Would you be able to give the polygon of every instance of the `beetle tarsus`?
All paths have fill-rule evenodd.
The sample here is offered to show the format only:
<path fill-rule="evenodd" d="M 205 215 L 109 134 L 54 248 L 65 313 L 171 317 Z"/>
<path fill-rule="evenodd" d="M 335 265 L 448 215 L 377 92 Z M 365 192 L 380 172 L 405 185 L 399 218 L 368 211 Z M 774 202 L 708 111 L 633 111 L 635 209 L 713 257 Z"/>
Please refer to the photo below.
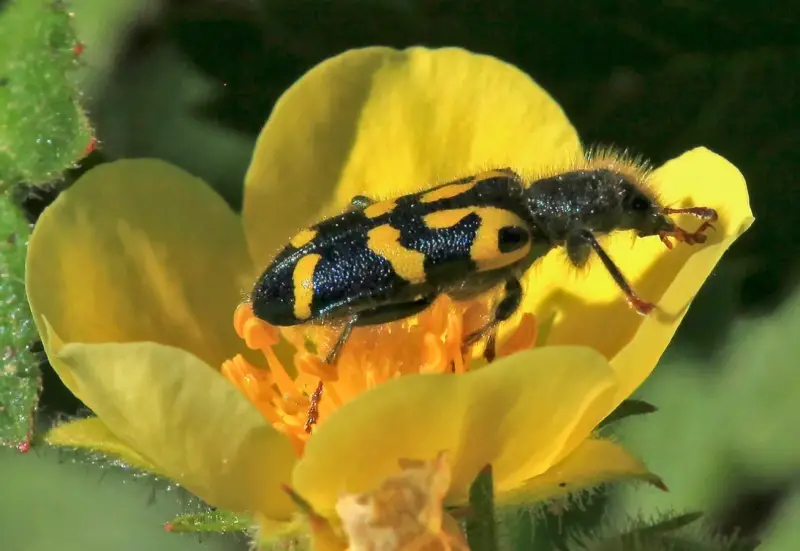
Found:
<path fill-rule="evenodd" d="M 519 280 L 515 277 L 507 280 L 505 284 L 503 299 L 499 302 L 495 308 L 492 320 L 478 330 L 468 335 L 463 340 L 462 351 L 465 356 L 471 347 L 479 341 L 488 335 L 489 337 L 484 353 L 484 357 L 489 361 L 493 360 L 495 356 L 495 332 L 497 325 L 511 318 L 518 309 L 522 301 L 523 289 Z"/>
<path fill-rule="evenodd" d="M 628 294 L 626 298 L 630 306 L 640 314 L 645 316 L 651 313 L 655 307 L 654 304 L 643 300 L 634 294 Z"/>
<path fill-rule="evenodd" d="M 487 362 L 491 362 L 495 359 L 496 355 L 496 332 L 489 333 L 489 335 L 485 349 L 483 355 Z"/>
<path fill-rule="evenodd" d="M 718 215 L 715 209 L 707 207 L 690 207 L 686 208 L 663 208 L 663 214 L 688 214 L 707 221 L 713 222 L 718 220 Z"/>
<path fill-rule="evenodd" d="M 310 401 L 306 421 L 304 425 L 304 429 L 307 434 L 311 433 L 313 425 L 315 425 L 318 419 L 319 413 L 319 404 L 324 392 L 324 386 L 322 381 L 320 380 L 315 390 L 310 397 Z"/>
<path fill-rule="evenodd" d="M 627 301 L 632 308 L 642 315 L 648 315 L 655 307 L 655 305 L 642 299 L 637 295 L 620 270 L 599 243 L 594 235 L 589 230 L 584 230 L 575 236 L 585 239 L 600 259 L 609 274 L 625 296 Z"/>
<path fill-rule="evenodd" d="M 326 357 L 325 362 L 330 365 L 335 365 L 338 360 L 341 350 L 349 338 L 353 328 L 358 320 L 358 315 L 353 315 L 348 320 L 344 328 L 340 334 L 335 344 Z M 304 425 L 305 432 L 310 434 L 313 426 L 317 422 L 319 414 L 318 410 L 320 402 L 324 392 L 324 386 L 322 381 L 320 381 L 311 396 L 306 421 Z"/>
<path fill-rule="evenodd" d="M 659 233 L 660 240 L 671 250 L 674 244 L 668 239 L 673 238 L 677 241 L 692 245 L 705 243 L 707 239 L 706 230 L 715 230 L 711 220 L 706 220 L 699 228 L 693 232 L 689 232 L 679 227 L 669 231 L 663 231 Z"/>

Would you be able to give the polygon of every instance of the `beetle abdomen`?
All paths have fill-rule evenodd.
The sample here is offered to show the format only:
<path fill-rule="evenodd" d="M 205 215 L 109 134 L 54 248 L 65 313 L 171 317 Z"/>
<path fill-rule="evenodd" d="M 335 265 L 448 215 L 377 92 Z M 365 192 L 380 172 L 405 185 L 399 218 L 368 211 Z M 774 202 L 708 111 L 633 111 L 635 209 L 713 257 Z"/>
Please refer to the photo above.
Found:
<path fill-rule="evenodd" d="M 322 318 L 336 318 L 418 300 L 423 296 L 430 298 L 451 288 L 467 288 L 471 278 L 502 281 L 506 270 L 516 271 L 530 256 L 533 238 L 522 199 L 522 189 L 517 175 L 504 171 L 494 171 L 389 201 L 372 203 L 329 219 L 298 233 L 267 269 L 257 283 L 252 296 L 253 309 L 256 316 L 274 325 L 292 325 Z"/>

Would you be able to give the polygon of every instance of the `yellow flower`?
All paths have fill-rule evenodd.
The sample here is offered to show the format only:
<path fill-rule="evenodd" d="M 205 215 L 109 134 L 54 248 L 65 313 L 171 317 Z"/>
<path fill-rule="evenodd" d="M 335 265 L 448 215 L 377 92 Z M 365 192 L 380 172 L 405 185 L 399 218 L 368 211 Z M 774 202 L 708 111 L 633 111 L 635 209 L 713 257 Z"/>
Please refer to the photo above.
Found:
<path fill-rule="evenodd" d="M 272 254 L 299 228 L 344 208 L 354 194 L 383 198 L 494 167 L 510 166 L 529 176 L 572 165 L 582 154 L 578 136 L 559 106 L 525 74 L 498 60 L 460 50 L 366 48 L 347 52 L 316 66 L 283 95 L 260 136 L 247 177 L 241 220 L 208 187 L 183 171 L 156 160 L 121 160 L 90 170 L 43 213 L 30 240 L 27 273 L 28 297 L 49 358 L 62 380 L 99 418 L 66 425 L 50 433 L 51 442 L 98 447 L 174 479 L 213 505 L 233 510 L 257 512 L 264 524 L 291 519 L 295 508 L 279 485 L 289 483 L 320 513 L 334 519 L 339 492 L 368 493 L 397 471 L 399 458 L 428 459 L 446 449 L 453 469 L 447 503 L 462 502 L 470 482 L 484 465 L 492 463 L 499 493 L 541 498 L 628 475 L 655 480 L 635 458 L 613 443 L 589 438 L 594 427 L 647 377 L 670 340 L 690 302 L 725 250 L 752 222 L 744 179 L 734 166 L 705 148 L 694 149 L 652 172 L 652 183 L 667 202 L 714 207 L 721 219 L 706 245 L 666 250 L 657 239 L 611 240 L 606 248 L 642 297 L 658 304 L 660 312 L 645 318 L 633 313 L 602 268 L 576 278 L 558 257 L 547 257 L 529 272 L 524 310 L 508 324 L 500 339 L 501 358 L 488 369 L 475 369 L 458 376 L 442 373 L 459 361 L 460 333 L 481 314 L 481 303 L 455 309 L 445 298 L 421 316 L 375 329 L 356 329 L 335 373 L 306 350 L 307 338 L 320 350 L 329 345 L 330 334 L 314 329 L 275 331 L 240 307 L 231 328 L 232 312 Z M 301 429 L 310 395 L 320 379 L 328 381 L 320 406 L 319 424 L 310 437 Z M 538 339 L 532 313 L 541 323 Z"/>

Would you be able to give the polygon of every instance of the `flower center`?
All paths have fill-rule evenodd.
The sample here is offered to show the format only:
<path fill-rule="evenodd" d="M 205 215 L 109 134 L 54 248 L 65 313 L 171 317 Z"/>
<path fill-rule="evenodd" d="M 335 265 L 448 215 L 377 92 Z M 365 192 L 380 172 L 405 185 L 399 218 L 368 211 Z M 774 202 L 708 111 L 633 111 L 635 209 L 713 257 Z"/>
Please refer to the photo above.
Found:
<path fill-rule="evenodd" d="M 491 313 L 484 301 L 455 302 L 443 295 L 429 308 L 417 316 L 381 325 L 355 328 L 339 354 L 335 366 L 322 361 L 338 338 L 341 328 L 314 324 L 277 328 L 255 317 L 249 303 L 239 304 L 234 315 L 234 328 L 249 349 L 262 352 L 266 360 L 265 368 L 255 365 L 240 355 L 224 362 L 221 371 L 259 410 L 277 429 L 287 435 L 300 455 L 311 432 L 307 428 L 310 417 L 320 423 L 336 409 L 360 394 L 384 382 L 407 374 L 462 373 L 487 363 L 471 352 L 464 354 L 464 337 L 483 326 Z M 526 313 L 505 339 L 495 345 L 494 356 L 503 357 L 534 346 L 536 338 L 536 324 L 533 315 Z"/>

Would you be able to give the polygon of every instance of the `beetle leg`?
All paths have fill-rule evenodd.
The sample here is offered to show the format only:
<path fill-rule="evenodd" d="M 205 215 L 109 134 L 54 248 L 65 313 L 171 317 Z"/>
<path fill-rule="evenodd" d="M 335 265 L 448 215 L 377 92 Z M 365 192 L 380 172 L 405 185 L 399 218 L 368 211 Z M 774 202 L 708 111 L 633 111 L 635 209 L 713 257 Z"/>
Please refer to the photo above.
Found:
<path fill-rule="evenodd" d="M 309 401 L 309 405 L 307 413 L 307 417 L 304 425 L 304 429 L 307 434 L 311 434 L 313 425 L 315 425 L 318 419 L 319 413 L 318 409 L 324 390 L 324 386 L 322 380 L 320 380 L 315 390 L 311 395 Z"/>
<path fill-rule="evenodd" d="M 718 220 L 718 215 L 715 209 L 704 207 L 691 207 L 687 208 L 663 208 L 663 214 L 688 214 L 709 222 L 713 222 Z"/>
<path fill-rule="evenodd" d="M 358 314 L 354 314 L 347 321 L 335 344 L 326 357 L 325 362 L 332 365 L 335 364 L 344 345 L 347 341 L 358 319 Z M 306 421 L 304 425 L 305 432 L 310 434 L 313 426 L 317 421 L 319 414 L 318 407 L 324 392 L 324 386 L 322 381 L 320 380 L 314 392 L 311 394 L 309 404 Z"/>
<path fill-rule="evenodd" d="M 331 349 L 326 357 L 325 362 L 332 365 L 336 363 L 342 348 L 349 338 L 353 328 L 357 324 L 359 316 L 358 314 L 353 314 L 347 321 L 335 344 Z"/>
<path fill-rule="evenodd" d="M 489 361 L 493 360 L 495 355 L 495 340 L 494 331 L 498 325 L 512 317 L 519 307 L 522 301 L 522 287 L 518 278 L 511 278 L 506 281 L 505 286 L 505 295 L 495 308 L 493 319 L 488 323 L 478 330 L 466 336 L 463 343 L 463 349 L 466 350 L 489 334 L 489 339 L 483 356 Z"/>
<path fill-rule="evenodd" d="M 643 315 L 649 314 L 655 306 L 639 297 L 632 288 L 622 273 L 613 261 L 601 246 L 592 232 L 588 230 L 584 229 L 569 237 L 567 244 L 569 257 L 569 248 L 571 243 L 575 243 L 574 247 L 580 247 L 582 242 L 586 246 L 590 247 L 598 256 L 616 284 L 623 292 L 629 304 L 639 313 Z"/>
<path fill-rule="evenodd" d="M 578 269 L 584 268 L 591 256 L 593 248 L 591 243 L 584 234 L 582 229 L 568 235 L 565 241 L 565 252 L 570 263 Z M 589 232 L 592 237 L 594 236 Z"/>

